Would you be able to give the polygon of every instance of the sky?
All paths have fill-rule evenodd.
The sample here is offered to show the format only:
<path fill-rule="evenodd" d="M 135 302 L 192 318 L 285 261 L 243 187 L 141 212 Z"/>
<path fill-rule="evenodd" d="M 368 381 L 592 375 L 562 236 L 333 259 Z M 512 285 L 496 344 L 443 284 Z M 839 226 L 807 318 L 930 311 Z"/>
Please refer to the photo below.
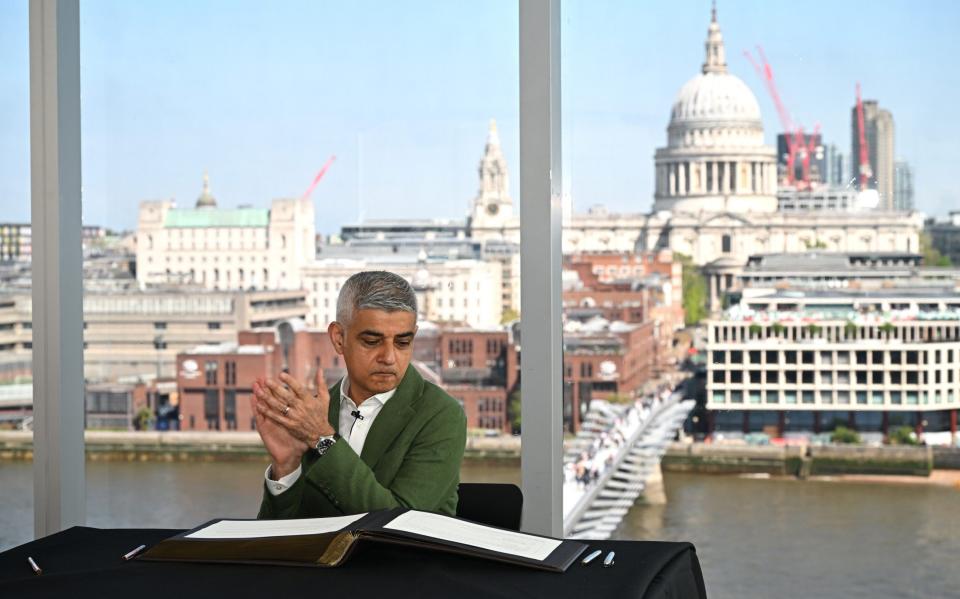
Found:
<path fill-rule="evenodd" d="M 463 217 L 478 189 L 477 169 L 491 117 L 497 120 L 510 173 L 513 198 L 518 199 L 518 15 L 516 0 L 435 0 L 316 2 L 81 0 L 82 163 L 84 223 L 134 230 L 141 200 L 175 198 L 181 208 L 194 205 L 206 170 L 220 207 L 267 206 L 272 198 L 301 196 L 331 154 L 337 158 L 314 192 L 318 231 L 329 233 L 364 218 Z M 871 2 L 720 0 L 718 10 L 731 72 L 743 79 L 759 99 L 768 144 L 780 129 L 774 106 L 742 51 L 763 45 L 790 114 L 809 130 L 819 122 L 825 140 L 848 152 L 855 84 L 893 114 L 896 126 L 896 154 L 914 167 L 917 208 L 933 216 L 960 208 L 960 187 L 951 178 L 960 159 L 960 120 L 952 115 L 960 90 L 960 70 L 952 63 L 960 53 L 960 2 L 877 0 Z M 644 212 L 652 206 L 654 150 L 664 145 L 671 104 L 682 85 L 699 72 L 710 11 L 709 0 L 564 0 L 562 4 L 562 97 L 564 181 L 578 212 L 598 203 L 615 212 Z M 29 61 L 27 49 L 27 0 L 2 0 L 0 12 L 0 221 L 23 222 L 29 219 Z"/>

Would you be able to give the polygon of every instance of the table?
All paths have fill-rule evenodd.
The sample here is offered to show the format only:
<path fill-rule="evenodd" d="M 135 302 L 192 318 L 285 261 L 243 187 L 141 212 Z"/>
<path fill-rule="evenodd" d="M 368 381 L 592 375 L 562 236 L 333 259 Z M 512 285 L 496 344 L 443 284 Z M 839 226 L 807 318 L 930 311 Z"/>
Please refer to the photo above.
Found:
<path fill-rule="evenodd" d="M 363 544 L 344 566 L 332 569 L 292 567 L 123 561 L 120 556 L 141 544 L 152 544 L 182 531 L 161 529 L 103 529 L 75 527 L 0 553 L 0 597 L 93 597 L 133 599 L 187 599 L 192 597 L 291 598 L 318 596 L 390 599 L 398 597 L 489 597 L 512 598 L 534 597 L 590 599 L 597 597 L 669 599 L 706 597 L 701 571 L 693 546 L 688 543 L 625 541 L 596 541 L 590 547 L 616 551 L 616 565 L 603 569 L 599 558 L 586 567 L 577 562 L 564 574 L 544 572 L 479 559 L 384 544 Z M 34 575 L 26 558 L 31 555 L 43 570 L 43 575 Z"/>

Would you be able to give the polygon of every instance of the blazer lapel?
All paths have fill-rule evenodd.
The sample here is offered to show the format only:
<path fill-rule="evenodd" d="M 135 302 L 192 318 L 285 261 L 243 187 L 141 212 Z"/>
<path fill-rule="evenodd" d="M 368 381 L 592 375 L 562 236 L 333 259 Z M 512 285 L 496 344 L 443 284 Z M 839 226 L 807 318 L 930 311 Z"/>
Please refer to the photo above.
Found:
<path fill-rule="evenodd" d="M 375 419 L 366 439 L 361 454 L 361 458 L 372 470 L 395 439 L 405 427 L 415 412 L 413 405 L 423 392 L 423 380 L 412 364 L 408 368 L 396 392 L 385 404 Z"/>
<path fill-rule="evenodd" d="M 337 383 L 329 389 L 329 393 L 328 422 L 338 434 L 339 430 L 340 417 L 339 419 L 341 396 L 341 391 L 342 378 L 341 381 Z"/>

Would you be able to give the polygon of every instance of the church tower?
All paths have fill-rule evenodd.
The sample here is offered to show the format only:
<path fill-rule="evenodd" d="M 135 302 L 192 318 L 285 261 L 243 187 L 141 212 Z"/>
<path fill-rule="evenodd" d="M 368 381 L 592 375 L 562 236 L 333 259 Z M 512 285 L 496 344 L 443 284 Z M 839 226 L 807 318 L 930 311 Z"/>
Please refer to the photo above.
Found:
<path fill-rule="evenodd" d="M 484 154 L 478 167 L 480 184 L 478 194 L 474 201 L 471 217 L 471 228 L 476 229 L 498 229 L 504 227 L 513 220 L 513 202 L 509 194 L 509 181 L 506 162 L 504 158 L 495 120 L 491 120 Z"/>

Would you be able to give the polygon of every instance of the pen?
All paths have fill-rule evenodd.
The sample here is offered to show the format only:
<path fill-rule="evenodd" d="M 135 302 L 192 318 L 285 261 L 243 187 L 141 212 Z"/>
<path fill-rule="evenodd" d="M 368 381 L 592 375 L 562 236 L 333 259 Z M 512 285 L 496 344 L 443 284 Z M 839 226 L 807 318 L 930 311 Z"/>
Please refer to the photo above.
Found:
<path fill-rule="evenodd" d="M 28 562 L 31 567 L 33 571 L 36 575 L 40 575 L 42 574 L 42 570 L 38 565 L 33 558 L 28 556 Z"/>
<path fill-rule="evenodd" d="M 592 552 L 583 559 L 581 563 L 584 565 L 588 564 L 603 552 L 599 549 Z"/>
<path fill-rule="evenodd" d="M 603 567 L 610 567 L 614 565 L 615 552 L 610 551 L 606 556 L 603 562 Z"/>
<path fill-rule="evenodd" d="M 123 560 L 130 560 L 143 550 L 147 546 L 141 545 L 134 549 L 124 555 L 123 556 Z"/>

